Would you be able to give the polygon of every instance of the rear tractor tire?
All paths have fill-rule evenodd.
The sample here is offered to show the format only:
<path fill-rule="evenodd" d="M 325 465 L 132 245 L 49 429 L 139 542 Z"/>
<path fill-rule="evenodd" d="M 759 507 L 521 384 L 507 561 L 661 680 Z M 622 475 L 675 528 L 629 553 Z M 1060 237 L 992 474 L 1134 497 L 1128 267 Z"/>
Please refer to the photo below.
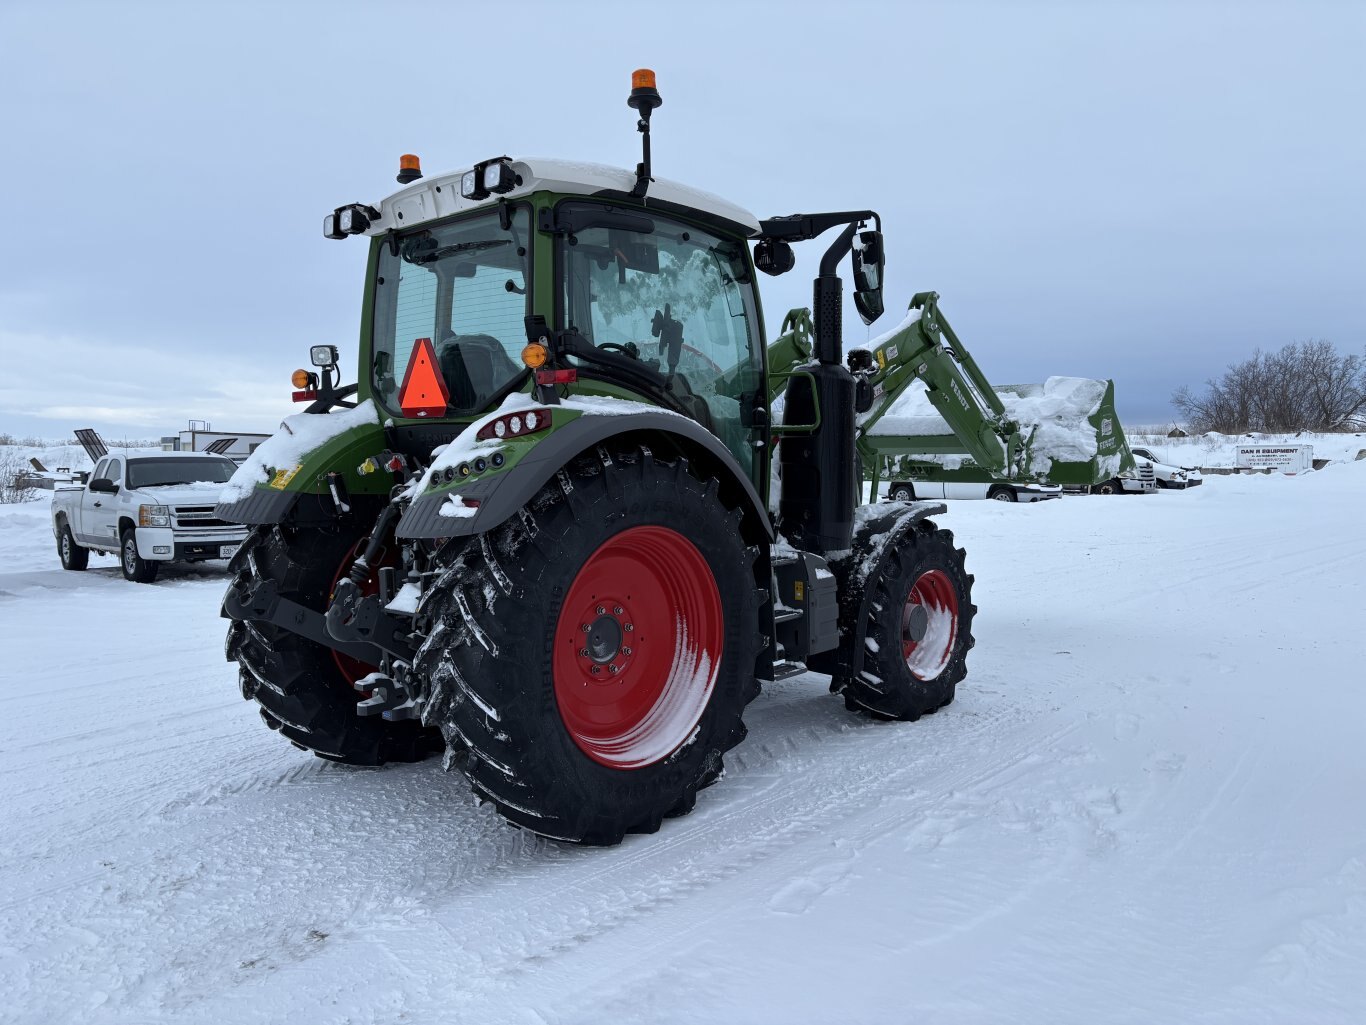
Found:
<path fill-rule="evenodd" d="M 618 844 L 626 834 L 657 831 L 663 818 L 690 812 L 698 791 L 720 777 L 723 755 L 743 739 L 742 709 L 759 692 L 755 674 L 762 594 L 752 575 L 759 552 L 741 536 L 741 513 L 721 500 L 716 480 L 699 480 L 682 459 L 665 463 L 640 446 L 582 454 L 552 478 L 522 511 L 472 544 L 451 544 L 436 557 L 444 571 L 423 597 L 416 630 L 427 638 L 415 663 L 423 720 L 440 726 L 452 751 L 465 751 L 463 769 L 477 795 L 515 825 L 556 840 L 599 845 Z"/>
<path fill-rule="evenodd" d="M 954 548 L 952 532 L 922 520 L 884 560 L 877 575 L 866 584 L 873 589 L 866 626 L 863 668 L 855 677 L 842 682 L 847 707 L 890 720 L 913 721 L 952 702 L 957 684 L 966 674 L 966 655 L 975 643 L 970 630 L 976 609 L 971 600 L 972 575 L 966 574 L 963 549 Z"/>
<path fill-rule="evenodd" d="M 356 714 L 356 703 L 364 696 L 355 690 L 352 683 L 375 669 L 287 630 L 259 621 L 233 621 L 229 627 L 225 648 L 226 659 L 238 662 L 242 697 L 257 702 L 263 722 L 299 747 L 331 761 L 368 766 L 419 761 L 442 749 L 440 734 L 412 720 L 392 722 Z M 274 580 L 281 595 L 317 611 L 324 611 L 336 583 L 350 566 L 358 540 L 355 533 L 277 525 L 257 527 L 233 556 L 228 567 L 234 575 L 229 590 L 241 590 L 260 579 Z"/>
<path fill-rule="evenodd" d="M 89 557 L 89 550 L 81 546 L 76 542 L 69 525 L 63 522 L 59 534 L 57 545 L 59 556 L 63 569 L 71 571 L 82 571 L 87 569 Z"/>

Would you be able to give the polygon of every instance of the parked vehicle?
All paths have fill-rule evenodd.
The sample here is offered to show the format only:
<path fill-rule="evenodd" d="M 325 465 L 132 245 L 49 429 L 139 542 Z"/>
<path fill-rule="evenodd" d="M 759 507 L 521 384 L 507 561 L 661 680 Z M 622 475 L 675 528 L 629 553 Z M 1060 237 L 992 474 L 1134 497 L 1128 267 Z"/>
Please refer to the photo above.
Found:
<path fill-rule="evenodd" d="M 963 481 L 895 480 L 890 481 L 887 500 L 904 501 L 943 499 L 972 500 L 988 499 L 1005 502 L 1035 502 L 1062 497 L 1062 486 L 995 481 L 971 482 Z"/>
<path fill-rule="evenodd" d="M 1203 484 L 1203 479 L 1198 468 L 1177 466 L 1163 461 L 1148 448 L 1136 447 L 1131 449 L 1136 457 L 1150 461 L 1153 465 L 1157 487 L 1165 489 L 1182 489 Z"/>
<path fill-rule="evenodd" d="M 86 570 L 90 551 L 118 554 L 125 579 L 143 583 L 155 580 L 161 563 L 173 561 L 190 562 L 230 558 L 249 533 L 245 527 L 220 519 L 213 509 L 222 487 L 236 471 L 235 463 L 222 456 L 198 453 L 153 453 L 134 455 L 106 455 L 99 458 L 87 484 L 55 490 L 52 503 L 52 521 L 59 557 L 65 570 Z"/>

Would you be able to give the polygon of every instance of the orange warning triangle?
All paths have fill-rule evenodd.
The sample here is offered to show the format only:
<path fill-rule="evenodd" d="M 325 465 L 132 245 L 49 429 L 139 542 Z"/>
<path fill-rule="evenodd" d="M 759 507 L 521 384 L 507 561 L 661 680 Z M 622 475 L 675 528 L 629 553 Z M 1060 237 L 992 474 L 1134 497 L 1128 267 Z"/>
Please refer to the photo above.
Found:
<path fill-rule="evenodd" d="M 414 417 L 440 416 L 445 413 L 449 399 L 449 392 L 440 372 L 430 338 L 417 338 L 414 344 L 400 391 L 400 408 L 404 415 Z"/>

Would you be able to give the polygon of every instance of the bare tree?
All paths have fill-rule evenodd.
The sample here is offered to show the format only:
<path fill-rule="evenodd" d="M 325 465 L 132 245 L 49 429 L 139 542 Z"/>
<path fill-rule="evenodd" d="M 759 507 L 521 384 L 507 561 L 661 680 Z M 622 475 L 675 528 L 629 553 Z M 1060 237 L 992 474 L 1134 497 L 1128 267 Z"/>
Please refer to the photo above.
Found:
<path fill-rule="evenodd" d="M 1359 355 L 1339 353 L 1329 342 L 1321 340 L 1290 344 L 1271 354 L 1256 351 L 1249 359 L 1230 365 L 1220 379 L 1207 381 L 1205 391 L 1199 394 L 1184 386 L 1173 393 L 1172 402 L 1194 431 L 1234 434 L 1251 430 L 1289 433 L 1303 431 L 1327 432 L 1359 429 L 1366 424 L 1366 359 Z"/>

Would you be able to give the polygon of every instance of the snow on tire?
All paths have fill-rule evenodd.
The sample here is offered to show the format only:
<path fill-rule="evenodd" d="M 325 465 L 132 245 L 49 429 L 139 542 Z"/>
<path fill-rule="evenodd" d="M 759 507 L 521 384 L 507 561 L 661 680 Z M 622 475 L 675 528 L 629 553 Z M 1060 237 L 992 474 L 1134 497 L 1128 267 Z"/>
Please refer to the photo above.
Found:
<path fill-rule="evenodd" d="M 379 717 L 362 717 L 355 712 L 360 697 L 352 683 L 372 669 L 311 640 L 261 621 L 232 621 L 225 644 L 226 659 L 239 662 L 239 681 L 243 697 L 257 702 L 264 723 L 300 747 L 327 759 L 357 765 L 420 761 L 441 749 L 440 734 L 413 721 L 386 722 Z M 257 527 L 231 559 L 231 591 L 240 591 L 261 578 L 275 580 L 280 594 L 316 611 L 324 611 L 342 567 L 346 566 L 357 542 L 356 535 L 330 530 L 277 525 Z"/>
<path fill-rule="evenodd" d="M 419 607 L 417 628 L 427 639 L 417 657 L 418 703 L 425 722 L 441 726 L 451 751 L 464 751 L 463 769 L 476 793 L 514 824 L 557 840 L 612 845 L 631 832 L 654 832 L 664 818 L 691 810 L 697 791 L 719 777 L 723 755 L 743 739 L 742 709 L 759 691 L 754 672 L 760 641 L 758 619 L 761 597 L 752 576 L 759 551 L 741 538 L 740 513 L 721 501 L 716 480 L 699 481 L 684 460 L 659 461 L 645 448 L 582 455 L 557 474 L 518 515 L 476 540 L 451 545 L 437 556 L 444 570 Z"/>
<path fill-rule="evenodd" d="M 971 627 L 976 608 L 971 601 L 972 577 L 965 571 L 963 550 L 954 548 L 952 532 L 923 520 L 888 554 L 877 576 L 865 585 L 873 590 L 866 627 L 863 669 L 843 685 L 847 707 L 889 719 L 913 721 L 952 702 L 957 684 L 966 676 L 966 655 L 974 643 Z"/>

